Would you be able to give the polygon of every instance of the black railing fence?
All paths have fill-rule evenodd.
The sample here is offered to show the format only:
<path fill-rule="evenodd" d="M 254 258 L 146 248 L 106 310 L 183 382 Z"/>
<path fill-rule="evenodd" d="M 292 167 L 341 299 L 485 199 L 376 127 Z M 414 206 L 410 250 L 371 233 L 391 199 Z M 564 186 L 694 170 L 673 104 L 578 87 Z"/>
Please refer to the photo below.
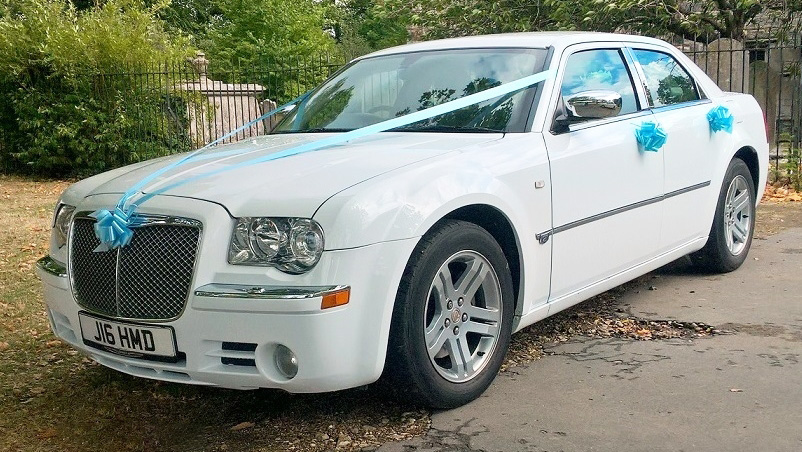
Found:
<path fill-rule="evenodd" d="M 331 75 L 345 63 L 339 56 L 323 55 L 306 59 L 297 58 L 278 61 L 267 65 L 268 69 L 253 67 L 217 68 L 200 54 L 192 62 L 166 63 L 151 67 L 96 75 L 92 84 L 94 97 L 110 108 L 123 108 L 136 121 L 141 121 L 140 127 L 129 128 L 131 142 L 142 142 L 142 148 L 147 149 L 149 142 L 158 141 L 171 144 L 174 152 L 190 150 L 207 144 L 256 119 L 263 114 L 315 87 Z M 272 128 L 278 119 L 274 118 L 268 122 L 256 124 L 225 140 L 229 142 L 264 133 Z M 142 156 L 135 153 L 132 158 L 138 161 Z"/>

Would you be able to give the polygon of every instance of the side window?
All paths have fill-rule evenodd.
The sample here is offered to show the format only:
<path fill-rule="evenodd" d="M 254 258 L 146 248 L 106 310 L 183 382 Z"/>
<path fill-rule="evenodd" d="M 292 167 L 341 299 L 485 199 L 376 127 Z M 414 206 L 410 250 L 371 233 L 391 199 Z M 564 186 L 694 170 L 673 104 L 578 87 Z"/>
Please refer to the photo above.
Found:
<path fill-rule="evenodd" d="M 647 87 L 647 93 L 651 106 L 657 107 L 676 104 L 701 99 L 693 79 L 677 61 L 674 57 L 668 54 L 651 50 L 633 49 L 635 57 L 641 66 L 645 75 Z"/>
<path fill-rule="evenodd" d="M 632 113 L 639 110 L 632 79 L 619 50 L 610 49 L 581 51 L 570 55 L 567 61 L 561 91 L 563 97 L 589 90 L 605 90 L 614 91 L 620 94 L 622 98 L 622 108 L 620 114 Z"/>

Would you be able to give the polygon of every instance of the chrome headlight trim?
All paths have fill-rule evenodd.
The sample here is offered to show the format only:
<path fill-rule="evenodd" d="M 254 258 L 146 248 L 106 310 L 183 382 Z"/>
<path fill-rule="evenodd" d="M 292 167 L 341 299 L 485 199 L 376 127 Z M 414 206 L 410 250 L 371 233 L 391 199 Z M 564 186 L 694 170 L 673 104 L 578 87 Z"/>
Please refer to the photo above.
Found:
<path fill-rule="evenodd" d="M 63 203 L 59 203 L 56 208 L 52 227 L 53 243 L 57 249 L 63 248 L 67 243 L 69 236 L 70 229 L 73 217 L 75 213 L 76 207 Z"/>
<path fill-rule="evenodd" d="M 315 220 L 306 218 L 282 217 L 238 217 L 234 225 L 228 253 L 228 262 L 233 265 L 270 266 L 290 274 L 302 274 L 312 269 L 318 262 L 324 249 L 324 236 L 322 228 Z"/>

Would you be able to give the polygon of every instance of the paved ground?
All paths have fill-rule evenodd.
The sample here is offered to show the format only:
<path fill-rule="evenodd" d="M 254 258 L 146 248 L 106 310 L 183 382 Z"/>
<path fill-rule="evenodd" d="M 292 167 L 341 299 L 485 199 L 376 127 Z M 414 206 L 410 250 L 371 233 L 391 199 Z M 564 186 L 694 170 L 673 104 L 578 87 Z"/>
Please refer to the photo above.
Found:
<path fill-rule="evenodd" d="M 705 276 L 694 273 L 683 259 L 660 270 L 621 297 L 621 307 L 633 316 L 649 319 L 671 319 L 712 324 L 726 333 L 693 340 L 639 341 L 620 339 L 580 339 L 548 348 L 549 356 L 500 375 L 482 398 L 462 408 L 434 414 L 430 434 L 410 441 L 386 444 L 378 451 L 657 451 L 721 450 L 726 451 L 802 451 L 802 245 L 802 223 L 793 227 L 755 241 L 747 261 L 741 269 L 728 275 Z"/>

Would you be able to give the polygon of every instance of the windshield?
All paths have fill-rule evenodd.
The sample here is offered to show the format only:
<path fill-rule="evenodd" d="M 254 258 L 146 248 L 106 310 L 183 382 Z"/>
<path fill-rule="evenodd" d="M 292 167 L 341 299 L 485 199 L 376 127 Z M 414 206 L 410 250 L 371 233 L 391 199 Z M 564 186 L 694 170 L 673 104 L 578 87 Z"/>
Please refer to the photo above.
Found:
<path fill-rule="evenodd" d="M 373 57 L 355 62 L 330 79 L 290 113 L 275 129 L 273 133 L 316 132 L 336 132 L 353 130 L 434 106 L 491 88 L 539 72 L 546 54 L 545 49 L 506 49 L 492 48 L 431 51 Z M 405 131 L 524 132 L 536 86 L 405 126 L 394 130 Z"/>

